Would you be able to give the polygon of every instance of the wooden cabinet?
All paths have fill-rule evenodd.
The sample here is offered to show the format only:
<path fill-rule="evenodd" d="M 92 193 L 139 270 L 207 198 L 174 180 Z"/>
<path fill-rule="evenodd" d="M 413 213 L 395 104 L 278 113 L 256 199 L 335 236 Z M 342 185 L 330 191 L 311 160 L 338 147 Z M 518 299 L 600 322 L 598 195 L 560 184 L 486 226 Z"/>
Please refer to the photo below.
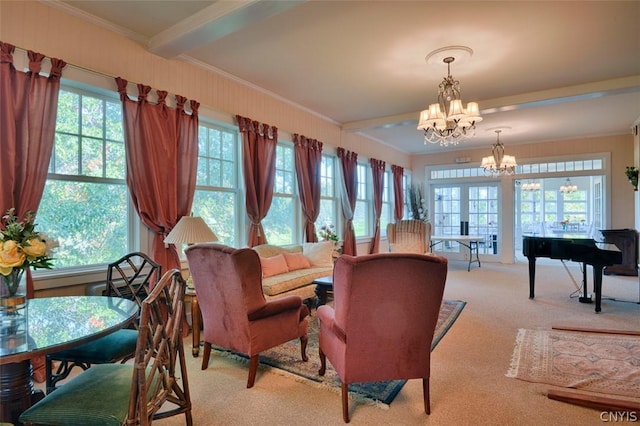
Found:
<path fill-rule="evenodd" d="M 619 248 L 622 253 L 622 263 L 615 265 L 605 267 L 603 271 L 605 275 L 610 275 L 614 274 L 632 276 L 638 276 L 638 232 L 634 229 L 619 229 L 617 230 L 600 230 L 606 243 L 613 243 Z"/>

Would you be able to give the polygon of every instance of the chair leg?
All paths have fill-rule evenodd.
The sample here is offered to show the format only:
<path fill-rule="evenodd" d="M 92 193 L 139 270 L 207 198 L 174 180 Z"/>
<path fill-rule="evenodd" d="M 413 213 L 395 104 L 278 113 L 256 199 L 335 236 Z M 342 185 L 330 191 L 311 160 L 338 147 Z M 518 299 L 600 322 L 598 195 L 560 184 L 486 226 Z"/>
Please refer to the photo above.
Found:
<path fill-rule="evenodd" d="M 306 335 L 300 337 L 301 348 L 301 352 L 302 360 L 306 362 L 308 361 L 308 357 L 306 352 L 308 340 L 308 336 Z"/>
<path fill-rule="evenodd" d="M 348 394 L 348 384 L 343 382 L 342 385 L 342 392 L 341 390 L 342 396 L 342 403 L 343 419 L 345 423 L 349 423 L 350 422 L 349 415 Z"/>
<path fill-rule="evenodd" d="M 326 356 L 322 350 L 320 349 L 319 348 L 320 368 L 318 372 L 318 373 L 320 376 L 324 376 L 326 369 Z"/>
<path fill-rule="evenodd" d="M 257 371 L 257 369 L 259 362 L 259 356 L 258 354 L 250 356 L 249 375 L 247 384 L 247 388 L 251 388 L 254 384 Z"/>
<path fill-rule="evenodd" d="M 211 347 L 211 343 L 207 342 L 204 343 L 203 354 L 201 370 L 205 370 L 208 368 L 209 358 L 210 360 Z"/>
<path fill-rule="evenodd" d="M 423 378 L 423 396 L 424 400 L 425 412 L 426 414 L 430 414 L 430 393 L 429 378 Z"/>

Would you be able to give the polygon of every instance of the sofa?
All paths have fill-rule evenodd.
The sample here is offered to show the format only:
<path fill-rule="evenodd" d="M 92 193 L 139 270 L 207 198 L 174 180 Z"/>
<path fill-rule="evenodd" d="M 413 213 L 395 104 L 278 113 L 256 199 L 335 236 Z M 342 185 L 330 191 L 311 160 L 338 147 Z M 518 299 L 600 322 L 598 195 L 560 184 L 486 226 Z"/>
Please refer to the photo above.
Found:
<path fill-rule="evenodd" d="M 322 241 L 317 243 L 306 243 L 298 245 L 281 246 L 265 244 L 252 247 L 259 254 L 262 271 L 262 284 L 264 295 L 267 300 L 278 298 L 287 295 L 298 295 L 304 300 L 316 298 L 313 281 L 318 278 L 333 275 L 333 254 L 334 244 L 330 241 Z"/>

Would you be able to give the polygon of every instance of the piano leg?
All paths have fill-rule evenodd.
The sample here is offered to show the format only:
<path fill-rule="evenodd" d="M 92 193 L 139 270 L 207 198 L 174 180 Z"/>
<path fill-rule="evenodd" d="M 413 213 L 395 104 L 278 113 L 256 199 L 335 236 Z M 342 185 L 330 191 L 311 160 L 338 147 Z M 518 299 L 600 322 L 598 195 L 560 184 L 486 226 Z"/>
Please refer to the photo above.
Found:
<path fill-rule="evenodd" d="M 592 303 L 591 295 L 588 293 L 587 278 L 587 265 L 586 263 L 582 263 L 583 281 L 583 292 L 582 296 L 579 297 L 579 302 L 584 303 Z"/>
<path fill-rule="evenodd" d="M 535 297 L 535 277 L 536 261 L 536 257 L 534 256 L 530 256 L 528 257 L 529 265 L 529 298 L 532 299 Z"/>
<path fill-rule="evenodd" d="M 593 265 L 594 285 L 594 290 L 596 302 L 595 308 L 595 312 L 601 312 L 601 307 L 602 285 L 602 281 L 604 265 Z"/>

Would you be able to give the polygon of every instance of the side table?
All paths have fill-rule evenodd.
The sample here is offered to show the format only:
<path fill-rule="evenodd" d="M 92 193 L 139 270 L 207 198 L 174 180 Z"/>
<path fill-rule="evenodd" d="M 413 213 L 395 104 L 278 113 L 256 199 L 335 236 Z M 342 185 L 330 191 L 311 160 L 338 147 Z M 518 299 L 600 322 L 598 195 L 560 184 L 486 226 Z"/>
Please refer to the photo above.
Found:
<path fill-rule="evenodd" d="M 192 353 L 193 357 L 199 357 L 200 338 L 201 314 L 195 289 L 191 288 L 187 288 L 185 295 L 185 302 L 189 302 L 191 305 L 191 316 L 192 324 L 191 328 L 192 334 Z"/>
<path fill-rule="evenodd" d="M 316 307 L 326 304 L 328 297 L 328 293 L 333 293 L 333 276 L 326 276 L 315 279 L 313 282 L 316 286 L 315 292 L 317 297 Z"/>

